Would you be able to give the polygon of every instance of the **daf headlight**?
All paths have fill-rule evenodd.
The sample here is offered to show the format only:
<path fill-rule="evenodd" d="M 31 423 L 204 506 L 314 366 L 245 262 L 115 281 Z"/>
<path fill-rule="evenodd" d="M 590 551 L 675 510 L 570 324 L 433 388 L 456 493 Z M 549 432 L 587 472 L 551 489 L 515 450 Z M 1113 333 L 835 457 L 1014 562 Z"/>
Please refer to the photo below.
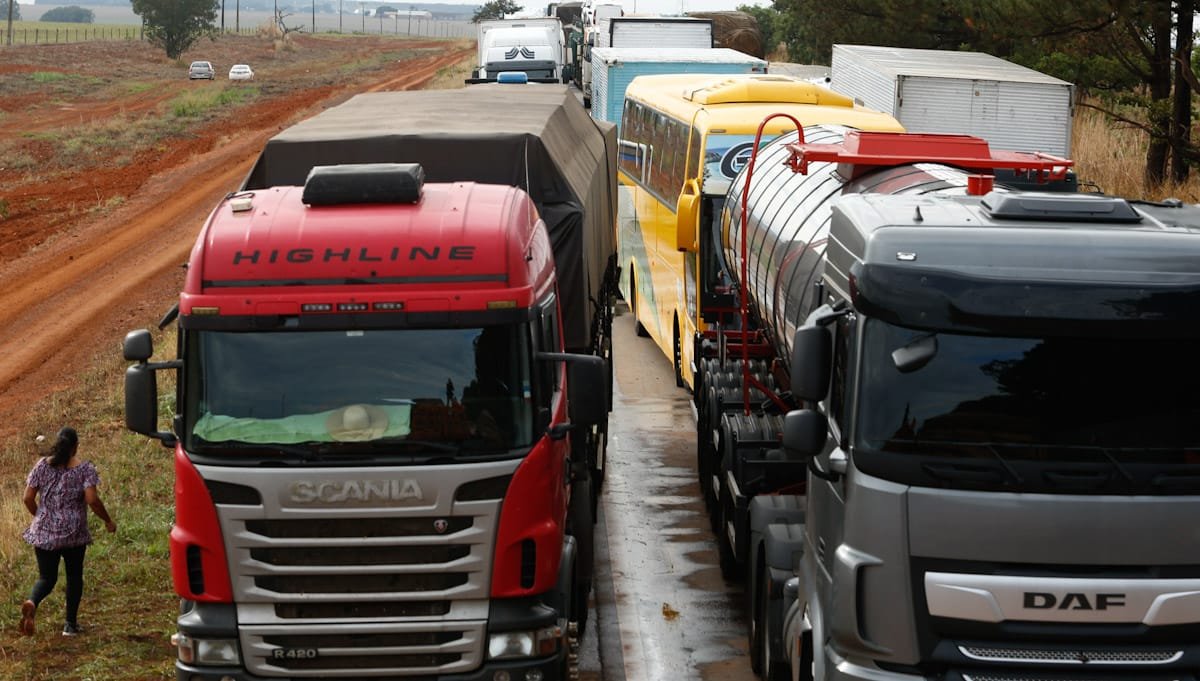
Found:
<path fill-rule="evenodd" d="M 235 666 L 240 665 L 240 657 L 237 639 L 197 639 L 180 632 L 175 639 L 178 647 L 178 659 L 186 664 L 222 666 Z"/>
<path fill-rule="evenodd" d="M 518 631 L 494 633 L 489 636 L 488 653 L 489 659 L 505 659 L 548 656 L 557 652 L 562 636 L 562 629 L 556 625 L 532 631 Z"/>

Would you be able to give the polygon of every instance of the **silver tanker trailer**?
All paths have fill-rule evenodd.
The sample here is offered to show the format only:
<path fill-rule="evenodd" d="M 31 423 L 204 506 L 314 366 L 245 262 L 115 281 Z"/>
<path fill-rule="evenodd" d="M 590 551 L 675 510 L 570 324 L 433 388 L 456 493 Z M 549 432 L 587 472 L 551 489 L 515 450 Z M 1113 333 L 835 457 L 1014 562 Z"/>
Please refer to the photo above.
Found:
<path fill-rule="evenodd" d="M 1200 505 L 1200 208 L 1173 201 L 1149 203 L 1074 192 L 1068 161 L 1038 154 L 992 151 L 980 140 L 962 136 L 896 135 L 811 127 L 776 140 L 732 184 L 722 216 L 723 265 L 742 296 L 742 320 L 718 336 L 749 341 L 709 343 L 697 383 L 699 464 L 727 576 L 747 573 L 751 662 L 764 679 L 915 681 L 1196 679 L 1200 654 L 1200 538 L 1193 520 Z"/>

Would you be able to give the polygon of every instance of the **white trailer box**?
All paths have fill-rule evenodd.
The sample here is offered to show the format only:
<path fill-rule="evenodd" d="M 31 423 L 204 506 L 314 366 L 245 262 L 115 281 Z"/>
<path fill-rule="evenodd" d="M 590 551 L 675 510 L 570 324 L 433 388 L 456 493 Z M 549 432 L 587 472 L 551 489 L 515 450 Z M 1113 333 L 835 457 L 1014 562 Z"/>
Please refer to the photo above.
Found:
<path fill-rule="evenodd" d="M 830 88 L 874 109 L 893 115 L 909 132 L 953 133 L 969 134 L 986 139 L 994 149 L 1040 152 L 1066 157 L 1070 155 L 1073 106 L 1073 84 L 985 53 L 834 44 L 832 54 Z"/>
<path fill-rule="evenodd" d="M 736 74 L 756 73 L 767 73 L 767 61 L 729 48 L 596 48 L 591 51 L 592 74 L 591 113 L 594 118 L 620 125 L 625 92 L 631 81 L 637 76 L 648 75 L 686 73 Z"/>
<path fill-rule="evenodd" d="M 622 16 L 601 19 L 594 47 L 691 48 L 713 48 L 712 20 L 699 18 L 650 16 Z"/>

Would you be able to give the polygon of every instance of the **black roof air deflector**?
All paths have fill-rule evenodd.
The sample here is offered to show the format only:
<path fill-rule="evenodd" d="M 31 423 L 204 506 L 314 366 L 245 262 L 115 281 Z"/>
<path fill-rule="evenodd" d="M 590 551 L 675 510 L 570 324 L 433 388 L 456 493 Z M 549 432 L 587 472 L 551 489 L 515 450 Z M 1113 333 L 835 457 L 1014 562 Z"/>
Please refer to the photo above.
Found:
<path fill-rule="evenodd" d="M 1125 199 L 1091 194 L 1073 194 L 1038 192 L 1015 193 L 989 192 L 982 200 L 981 205 L 993 219 L 1059 221 L 1126 224 L 1141 222 L 1142 216 Z"/>
<path fill-rule="evenodd" d="M 411 204 L 420 201 L 425 176 L 422 166 L 416 163 L 367 163 L 323 166 L 313 166 L 305 181 L 302 201 L 309 206 L 321 206 L 375 203 L 396 204 L 400 203 Z"/>

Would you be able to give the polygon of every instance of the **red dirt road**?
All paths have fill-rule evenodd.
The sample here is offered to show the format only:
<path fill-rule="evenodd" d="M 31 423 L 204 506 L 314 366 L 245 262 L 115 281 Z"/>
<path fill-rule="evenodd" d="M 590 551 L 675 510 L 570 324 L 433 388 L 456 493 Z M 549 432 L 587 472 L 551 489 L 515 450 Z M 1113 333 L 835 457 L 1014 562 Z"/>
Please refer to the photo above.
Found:
<path fill-rule="evenodd" d="M 39 138 L 71 124 L 87 125 L 119 114 L 151 112 L 184 90 L 214 84 L 188 82 L 173 71 L 154 89 L 101 100 L 82 96 L 66 105 L 36 94 L 5 97 L 0 122 L 0 170 L 0 228 L 0 439 L 21 434 L 33 421 L 39 404 L 78 382 L 80 376 L 101 357 L 119 357 L 121 337 L 131 328 L 151 327 L 173 302 L 182 283 L 182 268 L 197 232 L 217 200 L 240 184 L 266 140 L 287 125 L 361 91 L 419 89 L 440 70 L 475 54 L 470 44 L 410 41 L 404 48 L 422 50 L 398 66 L 350 76 L 336 70 L 338 64 L 361 59 L 379 46 L 366 39 L 317 45 L 318 37 L 298 48 L 321 53 L 331 76 L 291 88 L 262 85 L 260 99 L 230 115 L 196 127 L 165 147 L 140 151 L 130 163 L 94 163 L 77 173 L 54 167 L 53 158 L 39 158 Z M 10 56 L 24 57 L 18 48 L 0 52 L 0 74 L 54 71 L 52 63 L 87 63 L 80 54 L 46 55 L 46 64 L 11 64 Z M 289 68 L 316 72 L 316 62 L 300 66 L 281 61 L 259 70 L 260 78 L 277 69 L 277 83 L 287 80 Z M 21 169 L 6 168 L 5 156 L 19 157 L 36 161 Z M 89 209 L 117 196 L 117 208 Z M 82 51 L 93 43 L 56 49 Z M 238 45 L 237 59 L 245 54 L 247 45 Z"/>

